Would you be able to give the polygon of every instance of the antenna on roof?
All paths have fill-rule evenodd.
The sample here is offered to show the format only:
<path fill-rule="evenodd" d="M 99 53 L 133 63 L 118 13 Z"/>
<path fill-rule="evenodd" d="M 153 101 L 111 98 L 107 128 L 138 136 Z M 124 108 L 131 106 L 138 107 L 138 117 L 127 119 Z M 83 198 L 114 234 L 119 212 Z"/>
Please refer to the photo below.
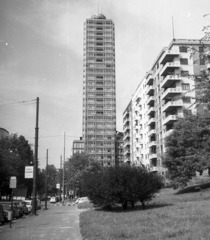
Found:
<path fill-rule="evenodd" d="M 172 29 L 173 35 L 173 39 L 175 39 L 174 36 L 174 26 L 173 15 L 172 17 Z"/>

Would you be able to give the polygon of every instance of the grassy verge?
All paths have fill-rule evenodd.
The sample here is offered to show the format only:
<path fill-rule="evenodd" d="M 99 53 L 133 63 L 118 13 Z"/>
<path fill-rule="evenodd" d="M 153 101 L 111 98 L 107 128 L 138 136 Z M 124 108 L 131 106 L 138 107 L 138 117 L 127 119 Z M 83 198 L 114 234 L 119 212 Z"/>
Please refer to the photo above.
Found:
<path fill-rule="evenodd" d="M 197 240 L 199 239 L 206 240 L 210 239 L 210 191 L 208 190 L 201 195 L 199 192 L 175 195 L 175 190 L 169 189 L 163 189 L 157 196 L 148 206 L 147 210 L 142 210 L 141 206 L 137 206 L 135 210 L 128 209 L 127 211 L 117 208 L 110 212 L 99 210 L 91 210 L 80 213 L 80 226 L 83 239 L 88 240 L 109 240 L 113 239 L 124 240 L 132 239 L 141 240 L 160 240 L 171 239 L 182 240 L 180 239 Z"/>

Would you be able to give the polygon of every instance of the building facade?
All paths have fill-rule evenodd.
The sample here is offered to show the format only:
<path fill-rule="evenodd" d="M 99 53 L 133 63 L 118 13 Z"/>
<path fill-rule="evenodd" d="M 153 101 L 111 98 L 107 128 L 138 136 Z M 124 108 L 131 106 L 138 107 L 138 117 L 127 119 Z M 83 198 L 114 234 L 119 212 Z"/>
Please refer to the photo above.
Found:
<path fill-rule="evenodd" d="M 104 165 L 115 165 L 115 144 L 116 122 L 116 106 L 115 73 L 115 28 L 112 20 L 108 19 L 102 14 L 94 15 L 84 23 L 84 46 L 83 94 L 83 138 L 86 152 L 90 154 Z"/>
<path fill-rule="evenodd" d="M 72 152 L 73 156 L 75 153 L 80 153 L 84 152 L 84 142 L 82 138 L 81 136 L 79 140 L 75 140 L 73 141 Z"/>
<path fill-rule="evenodd" d="M 194 76 L 195 75 L 206 69 L 205 60 L 201 57 L 204 50 L 200 40 L 188 39 L 174 39 L 167 48 L 164 48 L 157 57 L 150 71 L 145 76 L 140 83 L 130 102 L 130 130 L 129 143 L 125 141 L 124 144 L 124 153 L 126 153 L 128 144 L 130 144 L 130 159 L 131 163 L 137 164 L 139 161 L 153 171 L 157 171 L 163 174 L 167 171 L 163 166 L 162 160 L 165 150 L 165 144 L 164 140 L 173 130 L 173 125 L 177 120 L 178 118 L 183 117 L 185 113 L 190 112 L 194 114 L 198 112 L 195 104 L 195 100 L 197 92 L 195 87 Z M 126 123 L 124 120 L 124 140 L 129 139 L 125 137 L 127 133 Z"/>

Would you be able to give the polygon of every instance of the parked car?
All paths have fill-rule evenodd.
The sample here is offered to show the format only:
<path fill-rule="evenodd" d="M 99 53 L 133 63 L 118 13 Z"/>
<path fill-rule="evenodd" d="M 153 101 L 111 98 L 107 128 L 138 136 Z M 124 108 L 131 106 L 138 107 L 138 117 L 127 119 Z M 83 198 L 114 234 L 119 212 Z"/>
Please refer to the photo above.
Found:
<path fill-rule="evenodd" d="M 80 197 L 82 198 L 77 198 L 75 202 L 75 204 L 78 204 L 82 202 L 89 201 L 88 197 Z"/>
<path fill-rule="evenodd" d="M 28 210 L 29 214 L 32 210 L 32 200 L 26 200 L 22 201 L 25 202 L 27 209 L 28 207 Z"/>
<path fill-rule="evenodd" d="M 23 216 L 24 212 L 23 208 L 17 204 L 20 204 L 16 202 L 13 202 L 13 209 L 15 210 L 19 210 L 20 216 L 21 218 Z"/>
<path fill-rule="evenodd" d="M 26 202 L 22 201 L 18 202 L 16 202 L 17 206 L 21 208 L 23 212 L 23 214 L 27 215 L 29 213 L 28 209 L 26 205 Z"/>
<path fill-rule="evenodd" d="M 51 197 L 50 199 L 50 203 L 56 203 L 57 202 L 57 198 L 55 197 Z"/>
<path fill-rule="evenodd" d="M 5 222 L 6 221 L 6 217 L 3 206 L 4 205 L 0 204 L 0 223 L 3 225 Z"/>
<path fill-rule="evenodd" d="M 19 218 L 21 217 L 21 213 L 19 209 L 18 208 L 14 208 L 13 206 L 13 212 L 12 209 L 11 203 L 2 203 L 5 214 L 6 220 L 9 220 L 9 211 L 12 211 L 12 218 Z"/>

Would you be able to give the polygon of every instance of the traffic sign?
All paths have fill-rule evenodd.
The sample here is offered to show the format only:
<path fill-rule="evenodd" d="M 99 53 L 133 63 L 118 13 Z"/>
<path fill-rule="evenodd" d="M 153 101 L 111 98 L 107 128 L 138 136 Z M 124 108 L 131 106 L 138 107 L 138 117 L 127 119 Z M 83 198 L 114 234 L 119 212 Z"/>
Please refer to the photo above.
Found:
<path fill-rule="evenodd" d="M 10 188 L 16 188 L 17 184 L 17 180 L 15 176 L 14 176 L 10 178 Z"/>
<path fill-rule="evenodd" d="M 33 178 L 33 166 L 25 166 L 25 178 L 29 179 L 27 178 Z"/>

